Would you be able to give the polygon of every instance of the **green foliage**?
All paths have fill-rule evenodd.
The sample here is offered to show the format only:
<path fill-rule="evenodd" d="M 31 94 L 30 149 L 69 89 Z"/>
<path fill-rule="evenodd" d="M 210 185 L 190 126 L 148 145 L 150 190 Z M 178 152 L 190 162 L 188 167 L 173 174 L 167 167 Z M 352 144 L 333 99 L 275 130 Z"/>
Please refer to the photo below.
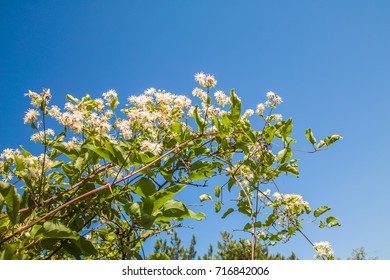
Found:
<path fill-rule="evenodd" d="M 194 212 L 188 204 L 177 197 L 178 192 L 190 193 L 192 186 L 204 186 L 206 193 L 199 197 L 200 202 L 226 219 L 232 214 L 243 215 L 243 226 L 238 224 L 265 248 L 278 242 L 286 242 L 298 232 L 302 232 L 304 217 L 311 212 L 308 202 L 298 195 L 281 193 L 275 182 L 281 173 L 299 176 L 295 147 L 296 140 L 292 138 L 293 118 L 284 120 L 280 114 L 272 114 L 283 100 L 272 92 L 267 93 L 267 101 L 257 107 L 258 118 L 254 122 L 262 122 L 261 130 L 254 129 L 249 118 L 254 111 L 242 111 L 242 102 L 233 89 L 228 97 L 221 91 L 215 92 L 215 101 L 209 92 L 217 84 L 213 76 L 198 73 L 195 78 L 203 89 L 196 88 L 193 93 L 200 98 L 200 103 L 190 107 L 191 99 L 164 91 L 149 89 L 142 95 L 129 97 L 129 105 L 119 108 L 119 99 L 114 89 L 104 93 L 100 99 L 86 95 L 80 99 L 67 94 L 68 102 L 62 112 L 56 105 L 50 105 L 51 93 L 46 89 L 39 94 L 31 91 L 27 94 L 35 108 L 28 111 L 24 120 L 35 130 L 30 139 L 41 144 L 42 152 L 38 157 L 25 149 L 5 149 L 0 156 L 0 219 L 0 257 L 4 259 L 144 259 L 143 244 L 148 239 L 182 225 L 186 219 L 202 220 L 207 216 L 201 212 Z M 318 142 L 309 128 L 304 135 L 316 151 L 331 145 L 342 137 L 337 134 L 331 135 Z M 336 217 L 330 216 L 318 223 L 320 227 L 340 225 Z M 160 249 L 153 254 L 152 259 L 165 259 L 173 254 Z M 235 243 L 226 235 L 221 248 L 233 242 L 233 249 L 243 246 L 242 242 Z M 331 209 L 327 205 L 313 211 L 316 218 Z M 47 125 L 50 117 L 57 121 L 56 134 Z M 211 182 L 215 176 L 226 181 L 217 186 Z M 251 258 L 261 258 L 260 251 L 256 253 L 251 245 Z M 237 197 L 233 204 L 225 198 L 230 196 Z M 190 257 L 195 255 L 191 248 L 186 254 Z"/>
<path fill-rule="evenodd" d="M 207 253 L 202 256 L 197 255 L 196 246 L 196 238 L 193 234 L 188 248 L 182 245 L 182 241 L 178 236 L 177 232 L 173 230 L 168 243 L 168 239 L 157 238 L 154 245 L 154 252 L 148 256 L 148 259 L 191 260 L 199 259 L 208 260 L 251 260 L 251 254 L 252 246 L 249 240 L 241 238 L 236 240 L 233 235 L 225 231 L 221 232 L 221 240 L 217 242 L 217 253 L 213 254 L 214 250 L 212 244 L 209 245 Z M 285 257 L 278 253 L 276 254 L 270 254 L 268 248 L 260 246 L 258 243 L 255 250 L 255 260 L 297 260 L 296 255 L 292 252 L 290 256 Z"/>
<path fill-rule="evenodd" d="M 6 206 L 6 211 L 10 221 L 12 224 L 16 224 L 17 222 L 19 210 L 20 208 L 21 198 L 17 191 L 17 189 L 11 184 L 4 182 L 0 182 L 0 206 L 2 206 L 4 202 Z"/>
<path fill-rule="evenodd" d="M 160 259 L 181 260 L 194 260 L 196 256 L 197 252 L 195 249 L 196 241 L 195 235 L 193 235 L 188 248 L 184 247 L 181 240 L 178 236 L 177 232 L 173 230 L 173 234 L 171 236 L 169 244 L 166 239 L 158 238 L 156 239 L 154 247 L 154 252 L 147 258 L 152 259 Z"/>
<path fill-rule="evenodd" d="M 347 258 L 347 260 L 376 260 L 379 258 L 377 257 L 369 257 L 367 252 L 366 251 L 364 247 L 359 247 L 361 248 L 354 249 L 350 257 Z"/>

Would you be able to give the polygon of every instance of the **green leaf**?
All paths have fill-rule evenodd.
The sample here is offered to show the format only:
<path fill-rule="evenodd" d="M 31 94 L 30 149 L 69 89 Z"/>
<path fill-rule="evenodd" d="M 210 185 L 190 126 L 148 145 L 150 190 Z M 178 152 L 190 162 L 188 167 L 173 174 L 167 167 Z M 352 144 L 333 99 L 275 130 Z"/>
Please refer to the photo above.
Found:
<path fill-rule="evenodd" d="M 22 196 L 21 199 L 20 209 L 21 208 L 28 208 L 34 204 L 33 200 L 32 200 L 29 192 L 27 191 L 25 191 Z M 30 217 L 31 214 L 33 210 L 33 208 L 30 209 L 19 214 L 19 223 L 23 223 L 26 218 Z M 1 208 L 1 201 L 0 203 L 0 210 Z M 1 196 L 0 194 L 0 198 L 1 200 Z"/>
<path fill-rule="evenodd" d="M 338 134 L 334 134 L 329 136 L 328 136 L 323 140 L 320 141 L 317 147 L 318 148 L 320 148 L 324 146 L 329 146 L 340 139 L 342 139 L 342 136 Z"/>
<path fill-rule="evenodd" d="M 98 252 L 94 246 L 93 246 L 92 242 L 86 239 L 82 236 L 77 240 L 69 240 L 69 242 L 64 244 L 64 248 L 70 253 L 77 259 L 81 259 L 82 256 L 88 256 L 96 254 Z"/>
<path fill-rule="evenodd" d="M 281 135 L 283 139 L 285 139 L 291 134 L 293 125 L 292 124 L 292 120 L 290 117 L 289 119 L 282 121 L 276 125 L 278 128 Z"/>
<path fill-rule="evenodd" d="M 194 218 L 192 219 L 200 220 L 204 219 L 206 216 L 205 214 L 201 212 L 197 213 L 194 212 L 190 210 L 188 210 L 189 214 L 189 218 Z"/>
<path fill-rule="evenodd" d="M 22 153 L 22 155 L 25 157 L 29 157 L 33 155 L 25 149 L 21 144 L 20 146 Z"/>
<path fill-rule="evenodd" d="M 20 250 L 20 244 L 16 243 L 11 244 L 5 243 L 3 244 L 2 245 L 2 249 L 0 252 L 0 260 L 22 260 L 23 258 L 23 254 L 19 253 L 20 254 L 16 253 Z"/>
<path fill-rule="evenodd" d="M 211 195 L 207 194 L 202 194 L 201 196 L 200 194 L 199 200 L 200 198 L 200 202 L 202 202 L 206 200 L 212 200 L 212 199 Z"/>
<path fill-rule="evenodd" d="M 327 224 L 329 225 L 327 226 L 332 227 L 337 226 L 341 226 L 341 224 L 337 221 L 333 221 Z"/>
<path fill-rule="evenodd" d="M 149 259 L 152 260 L 170 260 L 170 258 L 167 254 L 158 252 L 158 253 L 153 254 L 149 256 Z"/>
<path fill-rule="evenodd" d="M 199 132 L 203 132 L 205 125 L 205 121 L 201 119 L 201 117 L 199 115 L 199 109 L 198 105 L 196 105 L 194 110 L 193 112 L 195 120 L 199 130 Z"/>
<path fill-rule="evenodd" d="M 215 210 L 217 214 L 221 209 L 221 204 L 218 200 L 216 203 L 215 201 Z"/>
<path fill-rule="evenodd" d="M 189 217 L 189 212 L 187 208 L 184 204 L 183 202 L 176 200 L 168 200 L 163 206 L 162 212 L 164 217 L 171 218 L 184 218 Z"/>
<path fill-rule="evenodd" d="M 228 191 L 230 192 L 233 186 L 234 186 L 235 180 L 232 178 L 231 177 L 228 181 Z"/>
<path fill-rule="evenodd" d="M 296 176 L 299 176 L 298 167 L 298 165 L 297 164 L 285 163 L 280 166 L 279 166 L 278 170 L 282 172 L 288 172 Z"/>
<path fill-rule="evenodd" d="M 328 206 L 322 206 L 318 207 L 315 211 L 314 209 L 314 213 L 313 213 L 315 217 L 319 217 L 319 216 L 332 209 Z"/>
<path fill-rule="evenodd" d="M 75 104 L 77 104 L 81 101 L 80 100 L 76 98 L 69 94 L 67 94 L 66 97 L 67 100 Z"/>
<path fill-rule="evenodd" d="M 97 154 L 101 157 L 110 161 L 111 162 L 116 162 L 116 159 L 112 153 L 107 149 L 102 147 L 98 147 L 92 144 L 86 144 L 82 147 L 91 150 Z"/>
<path fill-rule="evenodd" d="M 238 97 L 234 91 L 234 89 L 233 88 L 230 92 L 230 105 L 231 117 L 230 119 L 233 123 L 234 125 L 240 119 L 241 115 L 241 101 Z"/>
<path fill-rule="evenodd" d="M 248 223 L 244 226 L 243 230 L 245 231 L 249 231 L 248 230 L 252 229 L 252 224 L 253 223 Z M 263 224 L 262 223 L 261 221 L 258 221 L 254 223 L 253 226 L 256 228 L 261 228 Z"/>
<path fill-rule="evenodd" d="M 278 217 L 278 216 L 274 214 L 270 214 L 266 219 L 264 225 L 267 227 L 271 226 L 276 220 Z"/>
<path fill-rule="evenodd" d="M 316 142 L 317 141 L 312 132 L 311 128 L 307 129 L 305 134 L 306 138 L 310 143 L 314 145 Z"/>
<path fill-rule="evenodd" d="M 340 226 L 342 225 L 338 222 L 338 218 L 337 218 L 333 216 L 330 216 L 326 218 L 326 223 L 327 223 L 329 227 Z"/>
<path fill-rule="evenodd" d="M 333 216 L 330 216 L 326 218 L 326 221 L 328 224 L 334 221 L 339 220 L 337 218 Z"/>
<path fill-rule="evenodd" d="M 70 229 L 64 225 L 60 224 L 56 224 L 50 221 L 46 221 L 38 231 L 36 232 L 35 237 L 47 238 L 68 239 L 72 239 L 76 240 L 80 238 L 80 236 L 75 232 Z"/>
<path fill-rule="evenodd" d="M 222 219 L 224 219 L 230 214 L 235 211 L 234 210 L 233 208 L 229 208 L 222 216 Z"/>
<path fill-rule="evenodd" d="M 0 192 L 2 199 L 0 197 L 0 201 L 3 200 L 1 204 L 5 202 L 6 206 L 6 210 L 8 217 L 12 224 L 16 224 L 18 219 L 18 212 L 20 208 L 21 201 L 21 197 L 18 193 L 16 188 L 11 184 L 4 182 L 0 181 Z"/>
<path fill-rule="evenodd" d="M 277 153 L 276 158 L 277 162 L 281 163 L 285 163 L 290 159 L 292 155 L 292 151 L 288 144 L 288 146 L 287 147 Z"/>
<path fill-rule="evenodd" d="M 264 130 L 263 134 L 264 138 L 269 145 L 272 141 L 275 135 L 277 129 L 276 128 L 276 127 L 271 125 L 267 125 L 264 129 Z"/>
<path fill-rule="evenodd" d="M 220 186 L 216 186 L 214 192 L 214 193 L 216 197 L 220 197 L 221 191 L 221 187 Z"/>
<path fill-rule="evenodd" d="M 190 179 L 194 181 L 203 179 L 208 178 L 214 175 L 215 173 L 216 172 L 212 170 L 216 167 L 216 163 L 214 163 L 206 161 L 197 161 L 191 165 Z"/>
<path fill-rule="evenodd" d="M 5 200 L 4 199 L 0 191 L 0 212 L 2 210 L 4 203 Z"/>
<path fill-rule="evenodd" d="M 242 127 L 243 131 L 251 142 L 254 143 L 258 142 L 257 141 L 256 135 L 254 133 L 252 129 L 249 121 L 246 121 L 242 123 Z"/>
<path fill-rule="evenodd" d="M 144 211 L 144 204 L 140 202 L 135 203 L 129 202 L 131 203 L 126 204 L 123 208 L 133 221 L 142 226 L 146 228 L 150 228 L 153 224 L 156 218 L 156 217 L 153 216 L 145 212 Z M 150 212 L 152 211 L 147 211 Z"/>
<path fill-rule="evenodd" d="M 244 227 L 243 226 L 243 231 L 248 231 L 252 228 L 252 224 L 250 223 L 246 223 Z"/>
<path fill-rule="evenodd" d="M 156 189 L 154 183 L 150 179 L 143 177 L 135 184 L 136 188 L 135 187 L 134 192 L 142 197 L 148 197 L 152 195 L 156 192 Z"/>
<path fill-rule="evenodd" d="M 150 198 L 153 199 L 154 202 L 153 213 L 160 209 L 163 205 L 175 195 L 182 190 L 185 186 L 186 185 L 178 184 L 177 185 L 173 185 L 163 190 L 155 192 Z"/>
<path fill-rule="evenodd" d="M 118 102 L 118 97 L 116 97 L 111 100 L 109 105 L 111 110 L 114 110 L 119 103 Z"/>

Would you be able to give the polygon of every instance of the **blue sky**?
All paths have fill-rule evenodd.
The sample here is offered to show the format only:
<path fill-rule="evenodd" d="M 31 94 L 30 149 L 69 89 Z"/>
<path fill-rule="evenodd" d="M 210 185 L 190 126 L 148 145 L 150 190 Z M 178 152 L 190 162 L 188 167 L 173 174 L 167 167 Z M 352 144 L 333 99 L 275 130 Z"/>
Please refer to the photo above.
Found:
<path fill-rule="evenodd" d="M 312 155 L 296 154 L 300 161 L 301 178 L 281 178 L 280 184 L 285 192 L 299 193 L 315 207 L 325 204 L 332 206 L 332 214 L 340 218 L 343 227 L 323 231 L 309 224 L 306 231 L 313 241 L 330 240 L 337 257 L 346 258 L 356 248 L 364 246 L 369 255 L 390 260 L 390 238 L 389 207 L 390 186 L 388 173 L 390 151 L 388 140 L 390 135 L 388 110 L 390 85 L 390 1 L 233 1 L 229 0 L 211 1 L 83 1 L 1 1 L 0 18 L 0 113 L 0 150 L 22 144 L 34 150 L 34 145 L 28 142 L 31 132 L 28 126 L 23 125 L 23 114 L 29 107 L 29 100 L 22 95 L 29 90 L 39 91 L 43 88 L 51 88 L 54 103 L 64 104 L 67 92 L 79 97 L 89 92 L 94 97 L 109 89 L 116 89 L 123 104 L 129 95 L 140 93 L 148 87 L 159 88 L 190 96 L 195 85 L 193 74 L 200 71 L 216 74 L 218 88 L 227 91 L 234 87 L 242 100 L 244 108 L 253 108 L 264 99 L 265 93 L 271 90 L 282 96 L 284 102 L 280 110 L 283 115 L 294 119 L 294 135 L 298 140 L 297 148 L 310 149 L 304 138 L 304 129 L 311 127 L 318 139 L 335 132 L 342 134 L 344 139 L 325 152 Z M 233 216 L 231 220 L 222 221 L 212 212 L 204 222 L 188 223 L 195 229 L 182 231 L 188 237 L 194 232 L 198 237 L 198 252 L 204 252 L 209 242 L 216 242 L 222 229 L 233 230 L 242 218 Z M 293 250 L 301 258 L 312 258 L 315 251 L 298 235 L 292 242 L 274 249 L 286 254 Z"/>

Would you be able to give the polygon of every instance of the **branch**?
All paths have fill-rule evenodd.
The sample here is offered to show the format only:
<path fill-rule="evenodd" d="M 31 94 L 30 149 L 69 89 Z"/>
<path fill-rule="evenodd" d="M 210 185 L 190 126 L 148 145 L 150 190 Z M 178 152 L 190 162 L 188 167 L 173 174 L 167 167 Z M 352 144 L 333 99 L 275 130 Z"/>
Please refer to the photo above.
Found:
<path fill-rule="evenodd" d="M 73 199 L 54 209 L 40 218 L 29 224 L 18 229 L 17 231 L 0 241 L 0 245 L 1 244 L 7 241 L 13 237 L 23 232 L 38 223 L 55 214 L 59 211 L 74 203 L 87 197 L 104 189 L 109 188 L 113 185 L 116 185 L 126 180 L 132 176 L 141 172 L 153 165 L 155 163 L 162 159 L 166 156 L 183 147 L 189 143 L 205 135 L 206 134 L 198 134 L 197 136 L 188 140 L 173 148 L 167 152 L 156 159 L 135 171 L 124 177 L 112 183 L 107 183 L 95 189 L 81 195 Z"/>

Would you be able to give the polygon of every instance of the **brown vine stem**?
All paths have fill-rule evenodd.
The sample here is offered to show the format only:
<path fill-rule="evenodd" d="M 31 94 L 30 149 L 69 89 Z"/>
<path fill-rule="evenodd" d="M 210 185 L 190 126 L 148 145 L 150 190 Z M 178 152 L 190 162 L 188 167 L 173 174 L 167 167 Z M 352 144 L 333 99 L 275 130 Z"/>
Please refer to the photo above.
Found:
<path fill-rule="evenodd" d="M 22 213 L 29 210 L 41 207 L 46 205 L 50 202 L 57 199 L 58 198 L 72 190 L 82 185 L 88 181 L 89 180 L 93 178 L 100 173 L 104 171 L 108 168 L 110 168 L 114 166 L 114 164 L 110 163 L 103 166 L 96 170 L 96 172 L 90 175 L 79 182 L 75 184 L 68 189 L 54 196 L 53 196 L 46 200 L 36 205 L 33 205 L 29 207 L 23 208 L 18 211 L 18 213 Z M 0 220 L 5 218 L 8 216 L 6 215 L 2 215 L 4 216 L 0 216 Z"/>
<path fill-rule="evenodd" d="M 1 240 L 0 243 L 1 244 L 30 228 L 36 224 L 55 214 L 59 211 L 76 202 L 82 199 L 100 191 L 122 182 L 128 179 L 132 176 L 141 172 L 149 167 L 166 156 L 170 154 L 183 147 L 189 143 L 205 135 L 206 134 L 199 134 L 195 137 L 185 141 L 179 145 L 173 148 L 153 161 L 138 169 L 126 176 L 112 183 L 107 183 L 95 189 L 81 195 L 73 199 L 54 209 L 45 215 L 31 223 L 20 228 L 17 231 Z"/>

